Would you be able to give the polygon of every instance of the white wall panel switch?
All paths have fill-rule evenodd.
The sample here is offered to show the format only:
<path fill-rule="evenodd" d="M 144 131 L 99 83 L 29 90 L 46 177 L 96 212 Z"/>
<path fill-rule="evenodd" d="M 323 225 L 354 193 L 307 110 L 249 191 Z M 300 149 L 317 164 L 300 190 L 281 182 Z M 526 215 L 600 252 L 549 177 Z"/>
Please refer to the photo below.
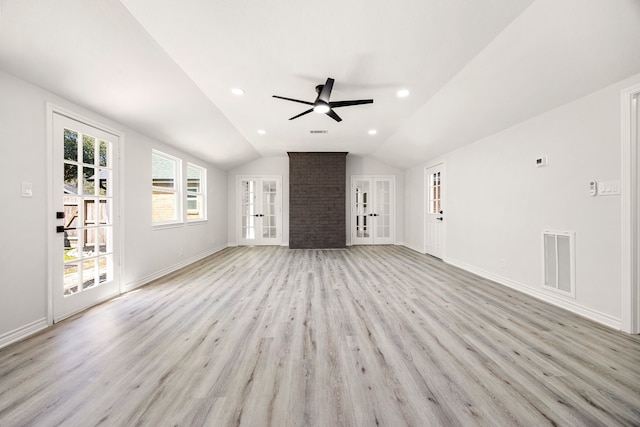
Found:
<path fill-rule="evenodd" d="M 21 192 L 21 196 L 24 198 L 29 198 L 33 197 L 33 184 L 30 182 L 22 182 Z"/>
<path fill-rule="evenodd" d="M 608 181 L 598 182 L 598 194 L 603 196 L 610 195 L 620 195 L 620 187 L 621 185 L 619 180 L 612 181 Z"/>

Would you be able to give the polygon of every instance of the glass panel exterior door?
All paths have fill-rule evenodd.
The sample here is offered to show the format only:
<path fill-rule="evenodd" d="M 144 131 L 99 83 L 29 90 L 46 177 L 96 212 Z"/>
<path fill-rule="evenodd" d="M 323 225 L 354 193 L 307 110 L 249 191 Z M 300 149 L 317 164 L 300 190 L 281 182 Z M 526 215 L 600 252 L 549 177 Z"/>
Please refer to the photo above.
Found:
<path fill-rule="evenodd" d="M 281 245 L 282 236 L 281 177 L 239 177 L 238 195 L 240 202 L 239 229 L 238 244 L 243 245 Z"/>
<path fill-rule="evenodd" d="M 351 197 L 351 244 L 395 244 L 395 237 L 394 232 L 395 228 L 394 215 L 395 211 L 394 188 L 394 177 L 352 176 Z"/>
<path fill-rule="evenodd" d="M 56 224 L 52 239 L 53 278 L 52 287 L 53 319 L 57 321 L 119 293 L 119 285 L 115 266 L 116 252 L 114 241 L 116 222 L 114 216 L 116 201 L 116 189 L 118 137 L 61 115 L 53 113 L 53 187 Z"/>

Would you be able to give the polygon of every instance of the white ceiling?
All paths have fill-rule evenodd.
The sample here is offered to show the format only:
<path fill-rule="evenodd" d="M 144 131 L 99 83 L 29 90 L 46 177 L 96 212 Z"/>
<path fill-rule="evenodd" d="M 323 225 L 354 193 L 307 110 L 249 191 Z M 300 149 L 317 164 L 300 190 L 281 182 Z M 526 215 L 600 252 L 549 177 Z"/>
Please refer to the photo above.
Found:
<path fill-rule="evenodd" d="M 133 128 L 227 169 L 262 156 L 284 155 L 288 151 L 344 151 L 372 157 L 399 168 L 407 168 L 477 140 L 629 76 L 640 73 L 640 0 L 351 0 L 326 0 L 320 3 L 295 0 L 250 1 L 246 0 L 0 0 L 0 68 Z M 309 114 L 289 122 L 288 118 L 306 110 L 307 106 L 272 98 L 272 94 L 313 101 L 316 87 L 329 77 L 336 79 L 331 100 L 374 98 L 374 104 L 335 109 L 343 119 L 339 124 L 325 115 Z M 411 91 L 409 98 L 399 99 L 395 93 L 403 87 Z M 240 97 L 230 94 L 233 87 L 241 87 L 246 93 Z M 310 130 L 327 130 L 327 134 L 311 134 Z M 374 137 L 367 134 L 369 128 L 379 131 Z"/>

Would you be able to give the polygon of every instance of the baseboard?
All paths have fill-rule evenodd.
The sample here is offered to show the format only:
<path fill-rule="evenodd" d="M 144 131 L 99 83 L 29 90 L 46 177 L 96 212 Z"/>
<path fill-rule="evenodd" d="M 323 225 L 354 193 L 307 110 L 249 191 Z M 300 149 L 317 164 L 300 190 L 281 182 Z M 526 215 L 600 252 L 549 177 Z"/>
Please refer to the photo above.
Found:
<path fill-rule="evenodd" d="M 169 274 L 216 253 L 228 247 L 228 245 L 222 245 L 187 259 L 137 280 L 123 285 L 123 293 L 133 290 L 153 281 Z"/>
<path fill-rule="evenodd" d="M 540 300 L 556 306 L 617 330 L 621 330 L 621 319 L 617 319 L 609 315 L 578 304 L 572 300 L 570 301 L 549 293 L 541 289 L 537 289 L 517 282 L 451 258 L 446 258 L 444 261 L 449 264 L 497 283 L 521 292 Z"/>
<path fill-rule="evenodd" d="M 409 243 L 397 243 L 397 245 L 401 245 L 415 251 L 423 254 L 425 253 L 423 248 L 420 248 L 416 246 Z"/>
<path fill-rule="evenodd" d="M 48 327 L 49 326 L 46 317 L 38 320 L 14 330 L 6 333 L 0 336 L 0 348 L 5 347 L 15 342 L 19 341 L 28 337 Z"/>

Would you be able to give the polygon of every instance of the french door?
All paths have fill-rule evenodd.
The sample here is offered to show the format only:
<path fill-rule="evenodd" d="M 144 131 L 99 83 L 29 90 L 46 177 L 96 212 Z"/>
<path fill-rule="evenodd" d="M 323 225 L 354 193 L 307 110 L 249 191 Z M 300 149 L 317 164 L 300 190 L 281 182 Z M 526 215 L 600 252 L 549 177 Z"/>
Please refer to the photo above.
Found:
<path fill-rule="evenodd" d="M 54 228 L 49 231 L 52 235 L 51 256 L 52 273 L 51 296 L 54 321 L 58 321 L 120 293 L 118 270 L 115 265 L 118 258 L 116 240 L 117 185 L 118 171 L 117 157 L 118 149 L 118 136 L 54 112 L 52 119 L 53 140 L 52 155 L 52 188 Z"/>
<path fill-rule="evenodd" d="M 444 255 L 444 222 L 443 196 L 444 164 L 439 164 L 425 170 L 425 184 L 426 192 L 425 199 L 426 203 L 425 210 L 425 252 L 435 257 L 442 259 Z"/>
<path fill-rule="evenodd" d="M 238 187 L 237 191 L 239 203 L 238 245 L 280 245 L 282 241 L 282 180 L 280 176 L 239 176 L 238 181 Z"/>
<path fill-rule="evenodd" d="M 352 176 L 351 181 L 351 244 L 395 244 L 395 180 L 393 176 Z"/>

